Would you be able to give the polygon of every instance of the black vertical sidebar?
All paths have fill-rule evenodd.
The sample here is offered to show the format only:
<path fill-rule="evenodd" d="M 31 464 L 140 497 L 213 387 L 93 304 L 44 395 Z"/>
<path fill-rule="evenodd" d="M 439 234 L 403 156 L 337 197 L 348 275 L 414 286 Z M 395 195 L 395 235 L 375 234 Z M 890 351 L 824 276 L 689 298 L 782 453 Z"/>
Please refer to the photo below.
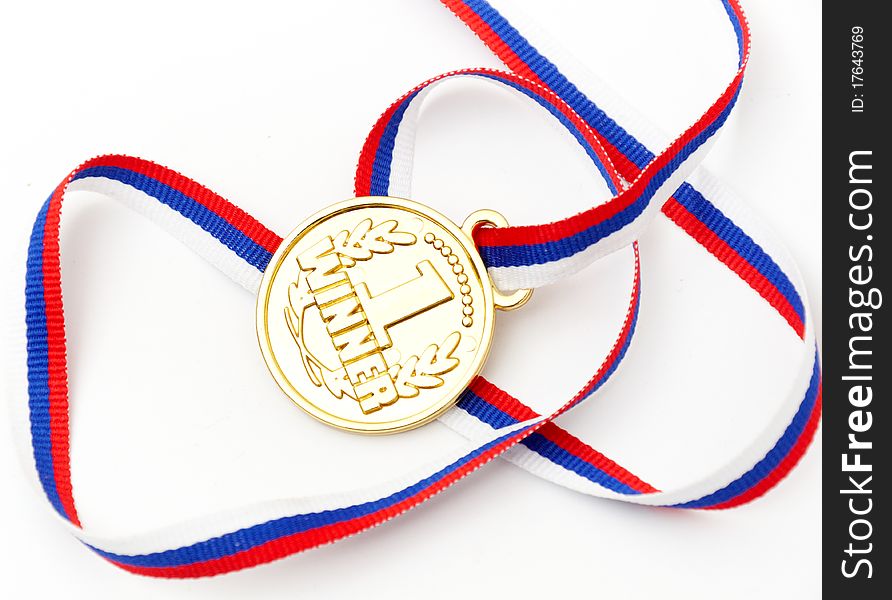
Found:
<path fill-rule="evenodd" d="M 892 460 L 892 413 L 889 409 L 892 375 L 889 347 L 892 341 L 886 302 L 892 302 L 892 292 L 888 285 L 892 271 L 889 250 L 892 227 L 889 188 L 890 107 L 888 54 L 892 23 L 880 13 L 887 8 L 886 3 L 836 0 L 823 4 L 823 151 L 822 168 L 824 303 L 823 331 L 824 401 L 823 428 L 823 587 L 827 598 L 892 598 L 892 536 L 888 530 L 891 498 L 889 464 Z"/>

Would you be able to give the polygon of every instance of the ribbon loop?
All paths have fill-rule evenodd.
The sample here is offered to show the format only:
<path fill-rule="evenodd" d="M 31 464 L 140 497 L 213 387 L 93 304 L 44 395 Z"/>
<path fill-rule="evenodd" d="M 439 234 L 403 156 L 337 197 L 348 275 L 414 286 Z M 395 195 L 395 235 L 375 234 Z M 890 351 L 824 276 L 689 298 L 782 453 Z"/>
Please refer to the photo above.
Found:
<path fill-rule="evenodd" d="M 579 392 L 548 415 L 541 415 L 482 377 L 477 377 L 441 421 L 465 438 L 439 460 L 381 485 L 331 497 L 299 498 L 259 503 L 131 538 L 100 539 L 81 527 L 73 496 L 69 452 L 67 364 L 61 284 L 59 234 L 62 204 L 69 190 L 97 191 L 114 197 L 159 223 L 247 289 L 256 293 L 261 275 L 282 238 L 229 202 L 181 174 L 141 159 L 115 155 L 96 157 L 77 168 L 57 187 L 38 214 L 29 244 L 25 298 L 27 337 L 28 402 L 34 462 L 42 489 L 54 509 L 89 548 L 124 570 L 157 577 L 194 577 L 218 574 L 257 565 L 352 535 L 406 512 L 499 455 L 538 476 L 583 493 L 642 504 L 688 508 L 728 508 L 754 499 L 773 487 L 799 460 L 812 438 L 821 415 L 821 378 L 813 326 L 794 264 L 754 223 L 746 208 L 701 173 L 692 171 L 733 108 L 740 90 L 749 50 L 749 28 L 737 0 L 721 0 L 738 39 L 739 67 L 727 87 L 699 120 L 658 154 L 649 150 L 570 82 L 488 3 L 482 0 L 443 0 L 505 63 L 512 72 L 483 69 L 458 70 L 427 81 L 401 97 L 377 120 L 362 149 L 356 175 L 356 195 L 409 195 L 415 122 L 421 99 L 434 84 L 454 77 L 474 77 L 496 82 L 536 102 L 570 131 L 615 195 L 609 202 L 565 219 L 544 225 L 480 229 L 475 236 L 494 282 L 502 289 L 515 290 L 556 282 L 602 256 L 628 246 L 634 253 L 634 273 L 628 308 L 611 349 Z M 595 394 L 616 371 L 630 344 L 636 328 L 641 290 L 637 238 L 660 211 L 753 289 L 778 314 L 778 322 L 791 331 L 802 352 L 788 390 L 766 430 L 732 461 L 692 484 L 659 491 L 554 422 L 556 418 Z"/>

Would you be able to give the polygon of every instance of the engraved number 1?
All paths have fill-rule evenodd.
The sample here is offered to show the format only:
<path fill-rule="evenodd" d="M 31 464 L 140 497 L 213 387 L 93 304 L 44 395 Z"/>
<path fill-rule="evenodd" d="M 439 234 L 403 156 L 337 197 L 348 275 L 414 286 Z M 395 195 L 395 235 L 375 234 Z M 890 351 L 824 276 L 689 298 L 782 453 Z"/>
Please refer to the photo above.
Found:
<path fill-rule="evenodd" d="M 380 348 L 385 349 L 391 347 L 393 343 L 387 330 L 392 326 L 402 322 L 453 299 L 454 295 L 430 261 L 425 260 L 416 264 L 419 276 L 373 297 L 364 282 L 359 284 L 354 289 Z"/>

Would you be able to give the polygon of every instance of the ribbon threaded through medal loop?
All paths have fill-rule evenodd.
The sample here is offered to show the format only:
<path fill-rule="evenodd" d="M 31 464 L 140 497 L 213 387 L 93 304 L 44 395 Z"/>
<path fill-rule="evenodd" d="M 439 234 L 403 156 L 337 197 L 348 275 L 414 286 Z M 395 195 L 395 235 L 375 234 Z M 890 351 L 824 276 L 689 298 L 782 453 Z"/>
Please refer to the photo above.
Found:
<path fill-rule="evenodd" d="M 749 27 L 737 1 L 722 0 L 738 40 L 739 69 L 725 90 L 696 123 L 657 155 L 646 148 L 573 85 L 488 3 L 481 0 L 442 0 L 513 72 L 473 69 L 449 73 L 423 83 L 399 99 L 377 121 L 363 147 L 356 173 L 356 195 L 406 195 L 414 124 L 409 107 L 434 84 L 453 77 L 470 76 L 497 82 L 531 99 L 561 122 L 580 144 L 616 196 L 608 203 L 552 224 L 481 230 L 476 240 L 494 281 L 504 290 L 552 283 L 603 255 L 632 243 L 635 256 L 635 275 L 627 314 L 613 347 L 591 380 L 553 414 L 542 416 L 480 376 L 476 378 L 442 420 L 469 440 L 436 464 L 393 482 L 337 499 L 302 499 L 260 504 L 184 527 L 124 540 L 98 540 L 80 527 L 71 485 L 65 337 L 59 265 L 59 229 L 62 202 L 68 189 L 93 189 L 112 194 L 162 223 L 189 222 L 194 233 L 182 236 L 214 264 L 252 290 L 282 239 L 236 206 L 179 173 L 141 159 L 115 155 L 96 157 L 77 168 L 57 187 L 38 214 L 29 245 L 26 287 L 29 402 L 33 455 L 40 483 L 50 503 L 86 545 L 115 565 L 138 574 L 163 577 L 191 577 L 213 575 L 257 565 L 357 533 L 412 508 L 499 455 L 537 475 L 586 493 L 638 503 L 688 508 L 729 508 L 755 499 L 775 485 L 798 462 L 815 433 L 821 414 L 820 366 L 807 308 L 797 276 L 735 222 L 739 209 L 717 192 L 705 192 L 686 180 L 709 141 L 726 120 L 738 96 L 749 52 Z M 803 344 L 802 369 L 795 375 L 790 396 L 765 434 L 773 445 L 756 442 L 733 463 L 684 489 L 659 491 L 554 423 L 554 419 L 597 391 L 617 369 L 635 332 L 640 296 L 638 236 L 658 209 L 766 300 Z M 159 201 L 149 208 L 144 195 Z"/>

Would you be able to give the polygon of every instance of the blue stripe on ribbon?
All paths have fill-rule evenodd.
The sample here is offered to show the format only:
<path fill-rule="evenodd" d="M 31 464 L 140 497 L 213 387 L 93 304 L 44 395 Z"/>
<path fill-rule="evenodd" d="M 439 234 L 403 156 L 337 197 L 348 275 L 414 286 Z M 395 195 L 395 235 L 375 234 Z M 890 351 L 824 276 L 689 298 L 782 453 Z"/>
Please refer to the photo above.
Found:
<path fill-rule="evenodd" d="M 773 259 L 751 238 L 694 188 L 685 182 L 674 194 L 674 198 L 701 222 L 714 233 L 769 281 L 785 297 L 801 321 L 805 320 L 805 309 L 800 296 L 790 280 Z"/>
<path fill-rule="evenodd" d="M 816 352 L 812 376 L 804 398 L 793 419 L 772 449 L 750 470 L 724 488 L 695 500 L 670 506 L 677 508 L 704 508 L 720 504 L 732 499 L 744 493 L 756 485 L 771 473 L 790 452 L 801 436 L 810 418 L 816 403 L 820 384 L 820 373 L 819 358 Z"/>
<path fill-rule="evenodd" d="M 577 233 L 562 239 L 527 245 L 509 246 L 480 246 L 479 250 L 487 267 L 524 266 L 541 264 L 558 260 L 574 255 L 621 229 L 633 221 L 643 212 L 658 189 L 678 168 L 687 158 L 720 129 L 732 110 L 739 93 L 739 88 L 728 106 L 718 116 L 714 121 L 688 143 L 684 148 L 653 176 L 638 198 L 624 210 L 611 217 Z"/>
<path fill-rule="evenodd" d="M 392 155 L 400 124 L 406 110 L 421 90 L 418 90 L 405 98 L 402 103 L 395 111 L 386 125 L 378 144 L 373 164 L 370 185 L 370 196 L 387 196 L 389 192 L 390 177 L 392 162 Z"/>
<path fill-rule="evenodd" d="M 465 0 L 464 3 L 492 28 L 495 33 L 508 45 L 539 78 L 579 114 L 588 123 L 641 170 L 654 158 L 654 154 L 629 134 L 584 94 L 558 70 L 556 66 L 542 55 L 505 19 L 487 2 L 480 0 Z"/>
<path fill-rule="evenodd" d="M 370 515 L 408 499 L 439 481 L 497 445 L 519 433 L 515 431 L 504 435 L 476 449 L 434 474 L 402 490 L 383 498 L 347 507 L 279 518 L 176 549 L 142 555 L 124 555 L 109 552 L 87 545 L 101 556 L 122 564 L 139 567 L 170 567 L 205 562 L 248 550 L 279 538 Z"/>
<path fill-rule="evenodd" d="M 155 179 L 125 168 L 108 166 L 96 166 L 84 170 L 75 175 L 74 180 L 92 177 L 100 177 L 118 181 L 146 193 L 186 217 L 206 231 L 244 260 L 262 272 L 271 259 L 272 254 L 233 225 L 194 199 L 171 187 Z"/>
<path fill-rule="evenodd" d="M 466 388 L 457 401 L 456 406 L 482 422 L 495 429 L 509 426 L 515 424 L 520 421 L 491 404 L 473 392 L 470 388 Z"/>
<path fill-rule="evenodd" d="M 50 503 L 61 516 L 68 519 L 60 499 L 56 484 L 51 446 L 48 336 L 44 287 L 43 260 L 44 247 L 43 242 L 47 215 L 52 196 L 41 208 L 35 221 L 30 239 L 26 264 L 25 306 L 26 310 L 27 370 L 29 404 L 29 413 L 33 453 L 40 483 Z"/>

